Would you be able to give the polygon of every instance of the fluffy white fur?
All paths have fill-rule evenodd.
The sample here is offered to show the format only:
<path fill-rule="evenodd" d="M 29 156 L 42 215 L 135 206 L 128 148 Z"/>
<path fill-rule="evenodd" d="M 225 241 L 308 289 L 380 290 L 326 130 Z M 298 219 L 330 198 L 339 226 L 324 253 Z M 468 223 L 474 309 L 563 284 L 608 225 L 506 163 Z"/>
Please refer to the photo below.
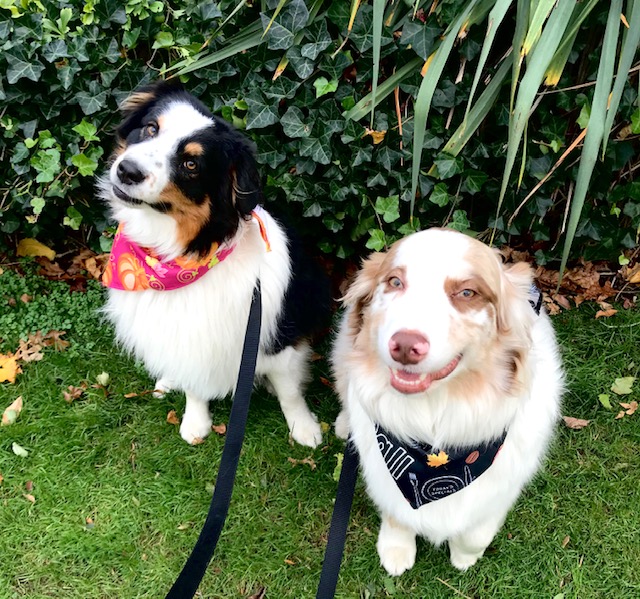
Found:
<path fill-rule="evenodd" d="M 240 220 L 238 231 L 228 243 L 236 246 L 233 252 L 194 283 L 172 291 L 147 290 L 134 292 L 111 289 L 104 311 L 115 326 L 118 341 L 140 361 L 157 380 L 157 391 L 182 390 L 186 393 L 186 406 L 180 429 L 181 436 L 190 443 L 208 436 L 212 424 L 208 409 L 208 400 L 224 397 L 233 392 L 236 382 L 253 288 L 259 275 L 261 283 L 263 311 L 260 347 L 255 374 L 266 376 L 279 400 L 293 439 L 301 444 L 314 447 L 320 443 L 322 435 L 317 419 L 308 408 L 301 393 L 307 378 L 309 344 L 302 341 L 275 354 L 265 352 L 275 334 L 291 274 L 291 263 L 284 229 L 264 210 L 260 210 L 272 250 L 267 252 L 256 219 Z M 127 236 L 142 246 L 152 248 L 167 260 L 184 253 L 174 217 L 154 210 L 151 206 L 168 183 L 168 161 L 180 141 L 203 126 L 211 126 L 215 123 L 186 103 L 176 102 L 163 116 L 163 125 L 158 136 L 143 143 L 137 143 L 123 149 L 100 184 L 103 196 L 110 205 L 114 219 L 124 223 Z M 119 200 L 112 188 L 124 186 L 117 176 L 117 165 L 125 159 L 133 159 L 150 175 L 140 185 L 126 189 L 127 193 L 143 201 L 142 205 L 132 206 Z"/>
<path fill-rule="evenodd" d="M 438 545 L 448 540 L 452 565 L 463 571 L 480 559 L 523 489 L 537 471 L 548 446 L 558 415 L 563 383 L 560 359 L 552 327 L 547 314 L 536 315 L 528 301 L 532 273 L 526 264 L 504 268 L 498 255 L 480 242 L 454 231 L 430 229 L 408 237 L 395 244 L 387 254 L 376 254 L 366 261 L 344 299 L 346 307 L 333 350 L 333 368 L 343 409 L 336 422 L 336 432 L 345 438 L 349 432 L 359 453 L 366 486 L 382 517 L 377 547 L 381 563 L 390 575 L 400 575 L 415 564 L 417 534 Z M 406 501 L 388 471 L 377 444 L 374 426 L 376 422 L 399 438 L 445 448 L 471 446 L 499 438 L 505 428 L 509 429 L 503 446 L 489 469 L 463 490 L 414 510 Z M 415 364 L 400 364 L 391 357 L 389 341 L 400 330 L 417 332 L 429 340 L 426 356 Z M 425 384 L 427 388 L 414 393 L 399 392 L 390 382 L 404 370 L 427 378 L 444 367 L 450 366 L 462 356 L 449 376 Z"/>

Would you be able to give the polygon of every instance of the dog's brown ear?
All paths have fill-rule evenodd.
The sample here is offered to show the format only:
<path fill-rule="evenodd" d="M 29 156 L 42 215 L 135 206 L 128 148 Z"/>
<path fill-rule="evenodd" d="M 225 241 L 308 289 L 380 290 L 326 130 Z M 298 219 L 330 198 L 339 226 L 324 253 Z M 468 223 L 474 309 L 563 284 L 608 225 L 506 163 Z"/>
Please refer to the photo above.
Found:
<path fill-rule="evenodd" d="M 377 286 L 381 267 L 386 257 L 385 253 L 376 252 L 372 254 L 364 260 L 360 269 L 341 300 L 343 304 L 351 309 L 349 320 L 349 326 L 352 332 L 356 332 L 361 329 L 364 311 L 372 299 Z"/>
<path fill-rule="evenodd" d="M 523 301 L 517 301 L 528 298 L 530 288 L 533 283 L 533 271 L 530 265 L 525 262 L 519 262 L 514 264 L 503 265 L 503 287 L 498 308 L 498 328 L 501 333 L 505 333 L 510 331 L 515 327 L 522 326 L 522 324 L 519 310 L 514 309 L 514 302 L 518 302 L 518 305 L 523 305 Z"/>

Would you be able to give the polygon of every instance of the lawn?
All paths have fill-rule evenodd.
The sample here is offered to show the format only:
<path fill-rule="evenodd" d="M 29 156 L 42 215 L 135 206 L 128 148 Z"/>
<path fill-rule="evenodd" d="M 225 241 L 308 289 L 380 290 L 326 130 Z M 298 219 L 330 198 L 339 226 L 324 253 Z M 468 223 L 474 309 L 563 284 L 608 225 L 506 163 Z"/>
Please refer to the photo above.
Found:
<path fill-rule="evenodd" d="M 175 392 L 157 400 L 147 393 L 154 385 L 142 368 L 114 348 L 112 333 L 96 313 L 103 300 L 102 289 L 91 283 L 87 292 L 70 293 L 66 284 L 4 270 L 0 277 L 0 354 L 16 351 L 20 336 L 37 331 L 66 331 L 67 349 L 44 348 L 42 359 L 24 363 L 15 383 L 0 383 L 0 412 L 21 395 L 24 406 L 15 423 L 0 428 L 0 598 L 58 599 L 163 598 L 193 547 L 207 510 L 225 437 L 213 433 L 202 446 L 190 447 L 180 439 L 176 425 L 166 421 L 171 410 L 182 413 L 184 398 Z M 640 365 L 640 311 L 621 311 L 608 319 L 594 319 L 598 307 L 588 304 L 553 317 L 563 351 L 568 386 L 562 414 L 589 420 L 587 427 L 575 431 L 561 424 L 544 470 L 527 489 L 485 557 L 469 573 L 459 573 L 450 566 L 446 550 L 419 543 L 416 567 L 398 579 L 389 578 L 379 565 L 375 548 L 378 519 L 359 481 L 336 596 L 343 599 L 376 597 L 419 598 L 640 598 L 640 412 L 616 419 L 620 402 L 640 401 L 640 381 L 629 395 L 619 396 L 609 390 L 617 377 L 637 376 Z M 314 598 L 336 487 L 334 472 L 343 445 L 330 430 L 317 450 L 291 445 L 277 401 L 262 390 L 254 394 L 229 517 L 214 559 L 198 592 L 202 598 Z M 323 422 L 331 423 L 338 412 L 337 400 L 325 381 L 330 376 L 325 358 L 315 361 L 315 376 L 307 397 Z M 230 399 L 211 404 L 214 424 L 227 422 Z M 102 372 L 109 373 L 108 386 L 93 386 Z M 609 395 L 610 409 L 598 399 L 601 394 Z M 324 340 L 317 353 L 326 355 L 328 340 Z"/>

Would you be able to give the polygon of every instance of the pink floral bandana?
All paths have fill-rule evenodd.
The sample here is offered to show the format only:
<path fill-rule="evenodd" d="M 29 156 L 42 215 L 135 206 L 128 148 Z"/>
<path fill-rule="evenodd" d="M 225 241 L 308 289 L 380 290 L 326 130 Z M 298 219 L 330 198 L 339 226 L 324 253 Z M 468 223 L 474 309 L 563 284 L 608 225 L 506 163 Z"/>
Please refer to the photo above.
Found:
<path fill-rule="evenodd" d="M 117 230 L 108 263 L 102 277 L 102 283 L 105 287 L 128 291 L 139 291 L 148 289 L 161 290 L 171 290 L 180 288 L 192 283 L 208 272 L 212 267 L 226 259 L 235 250 L 235 245 L 220 244 L 214 243 L 209 253 L 204 258 L 196 259 L 180 256 L 173 260 L 164 261 L 151 250 L 138 245 L 126 236 L 124 230 L 124 223 L 120 223 Z M 259 206 L 251 215 L 257 221 L 267 252 L 271 250 L 264 222 L 258 212 L 262 210 Z"/>

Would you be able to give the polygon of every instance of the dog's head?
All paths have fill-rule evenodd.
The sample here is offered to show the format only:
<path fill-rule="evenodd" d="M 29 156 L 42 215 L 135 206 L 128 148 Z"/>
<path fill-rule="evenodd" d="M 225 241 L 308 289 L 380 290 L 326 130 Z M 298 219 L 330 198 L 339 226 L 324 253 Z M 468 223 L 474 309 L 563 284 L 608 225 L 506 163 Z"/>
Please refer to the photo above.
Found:
<path fill-rule="evenodd" d="M 520 380 L 519 368 L 529 344 L 529 328 L 535 315 L 527 302 L 532 278 L 531 267 L 523 263 L 506 268 L 496 252 L 477 240 L 452 230 L 430 229 L 412 235 L 394 244 L 387 253 L 374 254 L 366 260 L 343 300 L 349 309 L 346 325 L 358 361 L 365 364 L 371 373 L 386 372 L 385 379 L 391 388 L 403 395 L 426 393 L 445 384 L 458 385 L 457 395 L 470 393 L 469 385 L 477 387 L 488 377 L 495 377 L 493 383 L 506 392 L 512 391 L 515 382 Z"/>
<path fill-rule="evenodd" d="M 117 145 L 109 172 L 100 183 L 102 194 L 109 203 L 116 218 L 135 222 L 132 228 L 140 231 L 140 244 L 147 245 L 153 235 L 174 237 L 171 241 L 163 240 L 149 244 L 156 246 L 164 244 L 169 253 L 187 253 L 206 254 L 214 242 L 220 243 L 234 235 L 242 218 L 248 218 L 261 199 L 260 179 L 250 143 L 226 122 L 212 115 L 203 104 L 179 86 L 164 82 L 159 82 L 135 91 L 122 105 L 123 119 L 116 131 Z M 144 226 L 142 221 L 155 227 L 155 233 Z"/>

